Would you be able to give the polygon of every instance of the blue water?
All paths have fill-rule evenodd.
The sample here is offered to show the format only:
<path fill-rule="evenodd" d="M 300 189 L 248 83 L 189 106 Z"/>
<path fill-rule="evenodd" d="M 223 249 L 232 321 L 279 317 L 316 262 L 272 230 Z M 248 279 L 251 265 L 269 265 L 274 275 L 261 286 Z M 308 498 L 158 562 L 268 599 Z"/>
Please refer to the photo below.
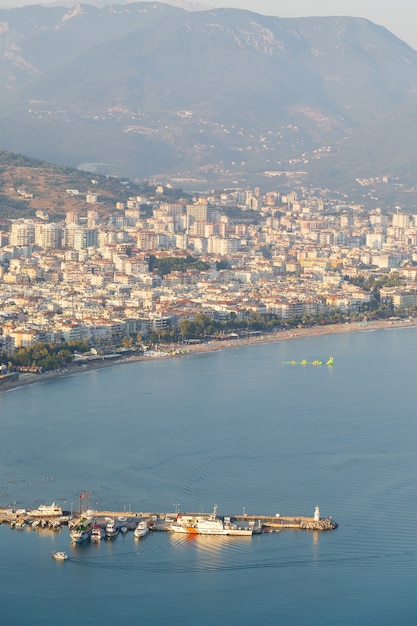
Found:
<path fill-rule="evenodd" d="M 66 509 L 78 508 L 80 491 L 91 491 L 90 507 L 123 511 L 211 511 L 216 502 L 220 514 L 265 513 L 312 515 L 317 503 L 323 516 L 331 515 L 340 525 L 336 531 L 325 533 L 288 531 L 249 538 L 184 537 L 168 533 L 152 533 L 138 542 L 131 534 L 97 545 L 70 546 L 67 529 L 57 533 L 0 527 L 1 624 L 160 624 L 231 624 L 396 625 L 417 624 L 416 569 L 417 443 L 416 328 L 352 333 L 246 347 L 174 359 L 127 364 L 34 385 L 0 394 L 0 504 L 28 508 L 55 501 Z M 283 361 L 325 359 L 333 355 L 335 366 L 289 366 Z M 63 564 L 52 560 L 51 551 L 64 548 L 71 558 Z"/>

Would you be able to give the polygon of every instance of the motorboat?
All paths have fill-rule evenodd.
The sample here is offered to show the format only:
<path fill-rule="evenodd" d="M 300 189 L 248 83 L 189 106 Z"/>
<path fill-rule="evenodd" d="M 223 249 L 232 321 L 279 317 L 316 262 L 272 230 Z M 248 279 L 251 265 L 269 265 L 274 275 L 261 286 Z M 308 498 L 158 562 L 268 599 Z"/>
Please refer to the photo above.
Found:
<path fill-rule="evenodd" d="M 105 538 L 106 534 L 104 530 L 100 525 L 96 524 L 93 528 L 91 536 L 91 540 L 94 541 L 100 541 Z"/>
<path fill-rule="evenodd" d="M 120 529 L 119 528 L 116 524 L 114 519 L 110 518 L 109 518 L 106 525 L 105 531 L 107 538 L 111 539 L 116 537 L 119 533 Z"/>
<path fill-rule="evenodd" d="M 144 536 L 149 533 L 149 528 L 146 522 L 147 521 L 140 521 L 134 531 L 134 533 L 135 537 L 139 538 Z"/>
<path fill-rule="evenodd" d="M 26 522 L 24 518 L 22 516 L 21 518 L 17 518 L 15 521 L 14 527 L 17 529 L 23 529 L 25 526 Z"/>
<path fill-rule="evenodd" d="M 53 558 L 59 561 L 63 561 L 68 559 L 68 555 L 63 551 L 54 551 L 52 554 Z"/>

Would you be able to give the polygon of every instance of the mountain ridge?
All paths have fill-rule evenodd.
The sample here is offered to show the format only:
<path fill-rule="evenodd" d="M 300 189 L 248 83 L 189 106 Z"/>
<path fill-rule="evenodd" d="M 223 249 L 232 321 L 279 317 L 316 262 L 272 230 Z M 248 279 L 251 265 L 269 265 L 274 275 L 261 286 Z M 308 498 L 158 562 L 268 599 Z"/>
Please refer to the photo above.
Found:
<path fill-rule="evenodd" d="M 342 173 L 345 162 L 353 163 L 348 150 L 367 135 L 370 155 L 345 174 L 350 180 L 358 171 L 369 176 L 404 167 L 399 154 L 394 157 L 383 148 L 394 143 L 393 136 L 410 145 L 415 136 L 413 111 L 417 100 L 417 52 L 382 27 L 362 18 L 274 18 L 239 9 L 221 9 L 193 12 L 156 2 L 142 2 L 96 8 L 86 3 L 67 8 L 34 6 L 0 11 L 0 87 L 4 95 L 0 103 L 1 148 L 54 162 L 76 166 L 84 162 L 93 162 L 101 173 L 138 178 L 153 176 L 187 176 L 207 180 L 251 180 L 266 170 L 307 171 L 311 176 L 328 178 L 330 161 Z M 400 111 L 407 110 L 410 121 L 405 129 Z"/>

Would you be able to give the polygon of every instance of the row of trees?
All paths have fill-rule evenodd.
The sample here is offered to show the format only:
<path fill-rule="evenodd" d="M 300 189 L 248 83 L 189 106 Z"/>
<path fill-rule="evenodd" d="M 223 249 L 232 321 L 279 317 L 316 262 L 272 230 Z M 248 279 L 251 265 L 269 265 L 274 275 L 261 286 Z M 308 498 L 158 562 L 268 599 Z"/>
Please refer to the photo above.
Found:
<path fill-rule="evenodd" d="M 238 318 L 232 313 L 228 319 L 220 321 L 211 318 L 203 314 L 197 314 L 193 320 L 181 320 L 178 329 L 171 329 L 167 331 L 152 332 L 146 342 L 153 343 L 175 342 L 183 340 L 196 339 L 202 340 L 219 337 L 232 332 L 257 331 L 268 333 L 281 331 L 299 327 L 311 327 L 317 325 L 335 324 L 388 318 L 395 313 L 391 303 L 383 303 L 375 299 L 369 303 L 362 305 L 359 310 L 346 312 L 336 309 L 330 312 L 316 316 L 310 316 L 306 315 L 284 319 L 271 313 L 261 315 L 257 313 L 248 314 L 244 319 Z M 412 311 L 396 311 L 395 314 L 404 316 L 409 315 Z"/>
<path fill-rule="evenodd" d="M 220 338 L 226 334 L 256 331 L 268 333 L 300 327 L 309 327 L 317 325 L 321 325 L 388 318 L 394 314 L 398 316 L 407 316 L 411 314 L 415 314 L 415 310 L 394 311 L 391 303 L 382 303 L 375 298 L 370 303 L 362 305 L 360 310 L 347 313 L 336 309 L 324 315 L 295 317 L 284 319 L 274 314 L 248 313 L 245 318 L 239 318 L 233 313 L 225 320 L 216 320 L 204 314 L 197 314 L 193 320 L 182 320 L 177 327 L 165 330 L 151 332 L 144 341 L 140 333 L 135 337 L 126 337 L 121 340 L 120 345 L 111 347 L 135 348 L 143 344 L 177 343 L 186 340 L 205 340 L 213 338 Z M 83 353 L 89 351 L 90 347 L 87 343 L 81 342 L 62 343 L 58 346 L 52 343 L 42 342 L 23 348 L 19 348 L 11 356 L 0 352 L 0 364 L 5 364 L 10 368 L 14 366 L 18 367 L 39 368 L 46 371 L 60 368 L 69 364 L 73 361 L 75 352 Z"/>
<path fill-rule="evenodd" d="M 72 362 L 75 352 L 87 352 L 90 348 L 87 344 L 80 342 L 73 342 L 57 345 L 47 342 L 41 342 L 26 347 L 18 348 L 11 356 L 4 353 L 0 353 L 0 364 L 7 365 L 10 369 L 14 367 L 35 368 L 39 368 L 46 371 L 58 369 Z"/>

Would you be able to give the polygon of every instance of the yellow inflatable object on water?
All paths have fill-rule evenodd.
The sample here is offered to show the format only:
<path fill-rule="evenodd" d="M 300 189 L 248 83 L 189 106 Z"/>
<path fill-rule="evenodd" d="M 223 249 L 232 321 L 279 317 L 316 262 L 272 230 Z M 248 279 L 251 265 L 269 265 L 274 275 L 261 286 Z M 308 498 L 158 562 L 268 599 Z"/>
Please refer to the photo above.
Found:
<path fill-rule="evenodd" d="M 298 365 L 298 364 L 305 365 L 315 365 L 313 366 L 322 365 L 326 365 L 333 366 L 334 364 L 334 357 L 329 357 L 329 359 L 325 362 L 317 360 L 315 360 L 311 362 L 309 362 L 305 359 L 299 362 L 295 361 L 283 362 L 283 364 Z"/>

